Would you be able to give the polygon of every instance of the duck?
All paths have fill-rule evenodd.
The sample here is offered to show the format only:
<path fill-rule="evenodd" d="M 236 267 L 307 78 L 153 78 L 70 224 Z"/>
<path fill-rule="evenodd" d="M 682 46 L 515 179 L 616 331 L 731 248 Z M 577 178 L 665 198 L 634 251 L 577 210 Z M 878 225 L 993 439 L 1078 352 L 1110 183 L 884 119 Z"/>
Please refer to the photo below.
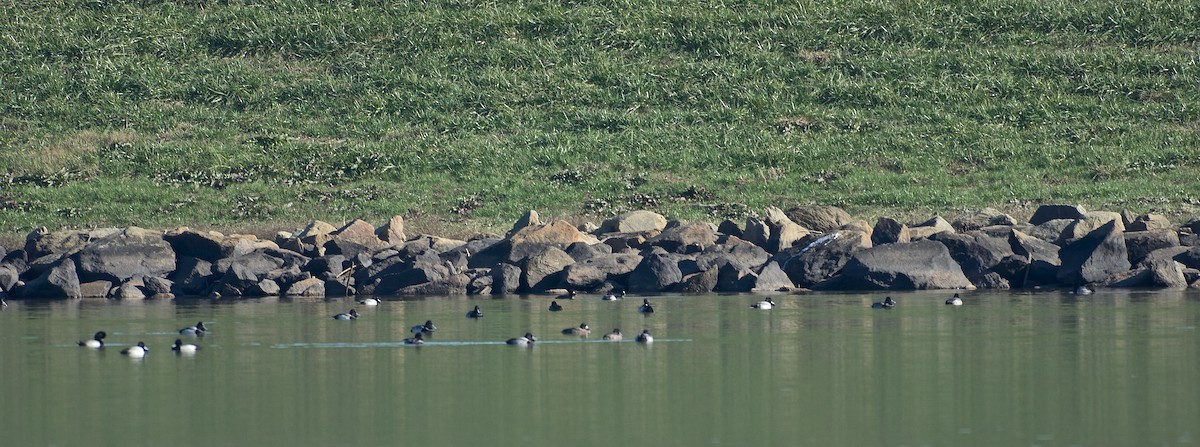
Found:
<path fill-rule="evenodd" d="M 1091 295 L 1093 292 L 1093 290 L 1085 285 L 1081 285 L 1074 289 L 1073 293 L 1077 295 Z"/>
<path fill-rule="evenodd" d="M 480 307 L 477 305 L 465 315 L 469 318 L 483 318 L 483 313 Z"/>
<path fill-rule="evenodd" d="M 410 345 L 422 345 L 425 343 L 422 332 L 418 331 L 414 335 L 413 337 L 404 340 L 404 343 Z"/>
<path fill-rule="evenodd" d="M 98 349 L 103 347 L 104 345 L 103 339 L 107 336 L 106 332 L 100 331 L 95 333 L 93 338 L 88 340 L 81 340 L 77 342 L 78 346 L 81 346 L 94 349 Z"/>
<path fill-rule="evenodd" d="M 428 334 L 432 334 L 437 329 L 434 325 L 431 320 L 427 320 L 423 325 L 419 325 L 413 326 L 410 330 L 413 334 L 417 334 L 421 333 Z"/>
<path fill-rule="evenodd" d="M 338 320 L 353 320 L 358 319 L 359 315 L 355 309 L 351 309 L 348 313 L 340 313 L 333 316 L 333 319 Z"/>
<path fill-rule="evenodd" d="M 366 298 L 358 301 L 359 304 L 367 306 L 378 306 L 383 302 L 379 299 L 375 298 Z"/>
<path fill-rule="evenodd" d="M 880 302 L 876 302 L 872 304 L 872 308 L 876 308 L 889 309 L 893 308 L 897 303 L 889 296 L 887 296 L 884 301 Z"/>
<path fill-rule="evenodd" d="M 148 353 L 149 349 L 146 346 L 143 341 L 139 341 L 136 345 L 122 350 L 119 352 L 123 355 L 136 358 L 144 357 Z"/>
<path fill-rule="evenodd" d="M 644 329 L 641 334 L 639 334 L 635 340 L 639 343 L 647 344 L 653 342 L 653 338 L 648 329 Z"/>
<path fill-rule="evenodd" d="M 623 335 L 619 328 L 615 328 L 612 332 L 604 335 L 603 338 L 605 340 L 619 341 L 623 339 Z"/>
<path fill-rule="evenodd" d="M 176 339 L 173 346 L 172 345 L 172 350 L 179 354 L 193 354 L 201 348 L 199 346 L 192 344 L 184 344 L 181 339 Z"/>
<path fill-rule="evenodd" d="M 955 293 L 952 297 L 946 300 L 944 304 L 948 305 L 960 306 L 964 303 L 958 293 Z"/>
<path fill-rule="evenodd" d="M 582 323 L 577 327 L 573 327 L 564 329 L 560 332 L 564 335 L 576 336 L 587 337 L 590 333 L 590 326 L 586 323 Z"/>
<path fill-rule="evenodd" d="M 568 293 L 557 296 L 556 299 L 571 300 L 575 299 L 577 294 L 578 293 L 574 290 L 568 290 Z"/>
<path fill-rule="evenodd" d="M 649 303 L 648 299 L 643 299 L 643 304 L 638 308 L 638 312 L 643 313 L 653 313 L 654 309 Z"/>
<path fill-rule="evenodd" d="M 751 309 L 752 308 L 764 310 L 769 310 L 776 306 L 772 298 L 768 297 L 764 300 L 750 305 Z"/>
<path fill-rule="evenodd" d="M 549 311 L 555 312 L 558 311 L 562 311 L 563 307 L 556 302 L 558 301 L 552 301 L 549 307 Z"/>
<path fill-rule="evenodd" d="M 618 294 L 612 293 L 611 292 L 603 296 L 601 300 L 608 301 L 614 301 L 623 299 L 627 293 L 623 290 Z"/>
<path fill-rule="evenodd" d="M 202 321 L 200 321 L 194 326 L 187 327 L 179 330 L 179 334 L 184 335 L 203 336 L 207 330 Z"/>
<path fill-rule="evenodd" d="M 507 340 L 506 343 L 510 345 L 521 346 L 533 346 L 536 340 L 530 332 L 526 332 L 523 337 L 518 337 Z"/>

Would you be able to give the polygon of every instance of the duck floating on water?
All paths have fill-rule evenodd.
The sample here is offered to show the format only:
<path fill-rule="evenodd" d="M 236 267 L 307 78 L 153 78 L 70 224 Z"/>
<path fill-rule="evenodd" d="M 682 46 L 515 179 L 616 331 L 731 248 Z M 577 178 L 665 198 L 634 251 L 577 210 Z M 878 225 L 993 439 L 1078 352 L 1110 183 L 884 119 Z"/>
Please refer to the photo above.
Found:
<path fill-rule="evenodd" d="M 883 302 L 877 302 L 872 304 L 872 308 L 876 308 L 889 309 L 893 308 L 897 303 L 888 295 Z"/>
<path fill-rule="evenodd" d="M 959 294 L 955 293 L 953 296 L 945 301 L 945 305 L 962 306 L 963 302 Z"/>

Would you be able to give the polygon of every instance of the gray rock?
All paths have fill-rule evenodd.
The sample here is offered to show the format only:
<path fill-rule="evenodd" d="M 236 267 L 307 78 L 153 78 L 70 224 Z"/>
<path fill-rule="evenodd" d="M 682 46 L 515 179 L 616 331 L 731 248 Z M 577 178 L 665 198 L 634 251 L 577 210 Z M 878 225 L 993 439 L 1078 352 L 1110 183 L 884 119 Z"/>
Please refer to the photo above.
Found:
<path fill-rule="evenodd" d="M 575 263 L 574 259 L 564 251 L 554 246 L 546 247 L 540 252 L 527 257 L 523 266 L 523 276 L 522 281 L 524 290 L 539 292 L 561 287 L 565 276 L 561 272 L 568 266 Z"/>
<path fill-rule="evenodd" d="M 1029 223 L 1036 226 L 1051 220 L 1058 219 L 1076 220 L 1085 218 L 1087 212 L 1083 207 L 1078 205 L 1052 204 L 1048 205 L 1041 205 L 1029 220 Z"/>
<path fill-rule="evenodd" d="M 215 262 L 220 256 L 222 252 L 222 242 L 223 236 L 218 233 L 196 231 L 185 227 L 165 233 L 162 238 L 167 241 L 177 257 L 193 257 L 211 262 Z"/>
<path fill-rule="evenodd" d="M 1117 229 L 1117 221 L 1110 221 L 1077 241 L 1062 248 L 1058 254 L 1062 262 L 1057 277 L 1060 284 L 1074 286 L 1101 281 L 1115 273 L 1127 271 L 1131 268 L 1123 235 Z"/>
<path fill-rule="evenodd" d="M 835 277 L 815 285 L 813 289 L 836 290 L 902 290 L 925 289 L 965 289 L 974 287 L 966 277 L 960 267 L 951 256 L 945 245 L 932 241 L 916 241 L 918 242 L 890 244 L 869 248 L 857 252 Z"/>
<path fill-rule="evenodd" d="M 290 296 L 319 297 L 324 297 L 326 294 L 326 286 L 324 281 L 314 277 L 299 281 L 293 284 L 286 290 L 285 295 Z"/>
<path fill-rule="evenodd" d="M 756 275 L 750 270 L 739 268 L 731 264 L 724 264 L 718 270 L 716 290 L 722 292 L 748 292 L 753 289 L 757 281 Z"/>
<path fill-rule="evenodd" d="M 146 298 L 146 294 L 139 288 L 142 282 L 135 280 L 131 280 L 122 284 L 115 290 L 114 297 L 115 298 L 123 300 L 142 300 Z"/>
<path fill-rule="evenodd" d="M 716 242 L 717 236 L 712 227 L 705 223 L 686 223 L 667 229 L 647 241 L 652 245 L 660 247 L 669 252 L 680 253 L 690 253 L 702 251 Z"/>
<path fill-rule="evenodd" d="M 1157 230 L 1139 231 L 1128 231 L 1123 234 L 1130 264 L 1138 264 L 1148 255 L 1152 252 L 1163 248 L 1180 247 L 1179 240 L 1177 233 L 1172 229 L 1155 229 Z"/>
<path fill-rule="evenodd" d="M 632 271 L 640 264 L 642 257 L 636 254 L 626 253 L 598 256 L 579 262 L 570 265 L 565 268 L 566 284 L 568 288 L 579 290 L 595 290 L 607 281 L 624 282 Z"/>
<path fill-rule="evenodd" d="M 113 285 L 112 281 L 99 280 L 86 282 L 80 284 L 80 292 L 81 298 L 107 298 L 113 290 Z"/>
<path fill-rule="evenodd" d="M 68 258 L 63 260 L 47 270 L 33 280 L 27 282 L 21 289 L 21 296 L 25 298 L 82 298 L 79 279 L 74 261 Z"/>
<path fill-rule="evenodd" d="M 1137 217 L 1126 226 L 1126 231 L 1143 231 L 1167 229 L 1173 229 L 1171 222 L 1164 216 L 1157 214 L 1144 214 Z"/>
<path fill-rule="evenodd" d="M 107 237 L 92 241 L 79 251 L 77 255 L 78 275 L 82 281 L 103 280 L 123 281 L 136 276 L 164 276 L 176 269 L 176 256 L 169 243 L 163 240 L 162 233 L 131 227 Z"/>
<path fill-rule="evenodd" d="M 751 290 L 753 292 L 787 291 L 796 286 L 776 262 L 772 261 L 763 267 L 756 275 L 756 281 Z"/>
<path fill-rule="evenodd" d="M 686 276 L 677 287 L 677 291 L 683 293 L 692 294 L 709 293 L 716 289 L 718 281 L 718 269 L 712 269 L 710 270 L 702 271 Z"/>
<path fill-rule="evenodd" d="M 987 272 L 976 279 L 972 281 L 977 288 L 999 290 L 1006 290 L 1011 288 L 1009 281 L 996 272 Z"/>
<path fill-rule="evenodd" d="M 467 275 L 463 274 L 454 274 L 438 280 L 406 287 L 396 291 L 397 295 L 467 295 L 467 285 L 471 279 Z"/>
<path fill-rule="evenodd" d="M 763 265 L 770 259 L 770 254 L 761 247 L 735 237 L 730 237 L 724 245 L 714 245 L 707 248 L 701 253 L 696 256 L 697 270 L 705 270 L 718 268 L 725 263 L 731 263 L 740 269 L 751 270 Z"/>
<path fill-rule="evenodd" d="M 656 254 L 645 257 L 631 273 L 628 282 L 628 291 L 632 293 L 650 293 L 668 290 L 682 281 L 682 274 L 675 259 L 669 255 L 663 254 Z"/>
<path fill-rule="evenodd" d="M 585 261 L 594 257 L 612 254 L 612 248 L 605 244 L 589 244 L 585 242 L 575 242 L 568 246 L 564 251 L 569 255 L 577 262 Z"/>
<path fill-rule="evenodd" d="M 271 271 L 282 267 L 286 264 L 283 259 L 273 256 L 264 250 L 256 250 L 240 256 L 220 259 L 213 266 L 214 273 L 222 274 L 227 272 L 236 265 L 244 269 L 252 275 L 256 277 L 264 277 Z M 258 282 L 256 278 L 254 282 Z"/>
<path fill-rule="evenodd" d="M 1182 264 L 1171 260 L 1160 260 L 1151 261 L 1148 266 L 1150 273 L 1150 283 L 1152 286 L 1176 289 L 1183 289 L 1188 287 L 1188 283 L 1184 275 Z"/>
<path fill-rule="evenodd" d="M 375 236 L 385 244 L 394 246 L 403 244 L 407 241 L 407 237 L 405 233 L 405 226 L 404 217 L 397 215 L 389 219 L 388 223 L 376 229 Z"/>
<path fill-rule="evenodd" d="M 1194 246 L 1189 248 L 1184 252 L 1174 256 L 1173 259 L 1181 263 L 1190 268 L 1196 268 L 1200 269 L 1200 246 Z"/>
<path fill-rule="evenodd" d="M 789 209 L 785 213 L 791 221 L 809 230 L 824 233 L 829 233 L 856 219 L 840 208 L 833 206 L 809 205 L 811 206 L 799 206 Z"/>
<path fill-rule="evenodd" d="M 882 217 L 878 219 L 872 231 L 871 240 L 873 245 L 878 245 L 894 243 L 906 243 L 911 241 L 911 236 L 907 226 L 891 218 Z"/>
<path fill-rule="evenodd" d="M 487 295 L 492 293 L 493 278 L 491 273 L 491 269 L 473 269 L 466 272 L 465 273 L 470 279 L 466 287 L 466 291 L 468 295 Z"/>
<path fill-rule="evenodd" d="M 961 232 L 967 232 L 979 230 L 985 227 L 997 225 L 1010 226 L 1016 224 L 1016 220 L 1011 216 L 992 208 L 985 208 L 972 214 L 964 215 L 955 218 L 952 224 L 956 231 Z"/>
<path fill-rule="evenodd" d="M 599 232 L 606 233 L 658 232 L 665 228 L 667 221 L 664 217 L 656 213 L 649 211 L 641 210 L 629 212 L 607 219 L 601 226 Z"/>
<path fill-rule="evenodd" d="M 1013 250 L 1008 240 L 994 237 L 979 233 L 966 234 L 962 233 L 940 233 L 930 238 L 945 245 L 954 259 L 960 266 L 966 277 L 976 283 L 1003 259 L 1014 254 Z"/>
<path fill-rule="evenodd" d="M 515 265 L 506 263 L 502 263 L 491 269 L 492 279 L 492 294 L 511 294 L 516 292 L 521 286 L 521 279 L 522 273 L 521 268 Z"/>
<path fill-rule="evenodd" d="M 726 235 L 735 237 L 742 238 L 743 232 L 741 228 L 734 222 L 729 219 L 724 220 L 718 225 L 717 232 Z"/>
<path fill-rule="evenodd" d="M 797 250 L 788 251 L 795 254 L 782 263 L 783 269 L 794 283 L 801 287 L 810 287 L 833 276 L 860 250 L 871 246 L 868 236 L 864 233 L 855 231 L 840 231 L 835 233 L 831 233 L 815 240 L 808 245 Z"/>

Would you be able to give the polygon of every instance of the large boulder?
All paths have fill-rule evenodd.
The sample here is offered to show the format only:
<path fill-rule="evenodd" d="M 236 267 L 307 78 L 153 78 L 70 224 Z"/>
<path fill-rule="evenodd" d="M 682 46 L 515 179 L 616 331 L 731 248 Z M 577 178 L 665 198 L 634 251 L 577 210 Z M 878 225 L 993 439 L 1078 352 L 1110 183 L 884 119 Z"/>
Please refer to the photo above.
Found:
<path fill-rule="evenodd" d="M 326 294 L 326 288 L 325 281 L 314 277 L 295 282 L 289 286 L 284 294 L 288 296 L 319 297 L 324 297 Z"/>
<path fill-rule="evenodd" d="M 906 243 L 911 241 L 911 237 L 908 226 L 894 219 L 885 217 L 881 217 L 877 221 L 871 233 L 871 240 L 873 245 L 880 245 L 892 243 Z"/>
<path fill-rule="evenodd" d="M 600 233 L 622 233 L 645 232 L 657 232 L 663 230 L 667 224 L 667 220 L 662 216 L 654 212 L 643 210 L 624 213 L 610 218 L 603 223 L 598 231 Z"/>
<path fill-rule="evenodd" d="M 710 269 L 685 276 L 676 288 L 676 290 L 682 293 L 694 294 L 707 293 L 711 292 L 716 289 L 719 277 L 718 269 Z"/>
<path fill-rule="evenodd" d="M 554 246 L 547 246 L 542 251 L 526 257 L 523 270 L 522 286 L 524 290 L 539 292 L 560 287 L 564 276 L 560 273 L 568 266 L 575 263 L 574 259 L 562 250 Z"/>
<path fill-rule="evenodd" d="M 770 233 L 768 238 L 764 247 L 769 253 L 777 253 L 792 247 L 800 243 L 804 238 L 810 234 L 809 230 L 801 225 L 796 223 L 789 218 L 788 215 L 778 208 L 774 207 L 767 207 L 764 218 L 767 225 L 770 229 Z"/>
<path fill-rule="evenodd" d="M 1170 221 L 1164 215 L 1148 213 L 1138 216 L 1126 226 L 1126 231 L 1147 231 L 1165 229 L 1172 229 L 1173 227 Z"/>
<path fill-rule="evenodd" d="M 519 264 L 524 262 L 526 257 L 542 252 L 546 247 L 555 247 L 561 250 L 576 242 L 584 241 L 583 235 L 572 225 L 566 221 L 558 220 L 548 224 L 532 225 L 520 229 L 508 239 L 510 246 L 506 261 Z M 472 263 L 472 267 L 478 266 Z"/>
<path fill-rule="evenodd" d="M 913 226 L 909 227 L 910 240 L 916 240 L 930 237 L 934 234 L 946 232 L 952 233 L 956 231 L 952 224 L 940 216 L 934 216 L 928 220 Z"/>
<path fill-rule="evenodd" d="M 838 231 L 818 238 L 798 250 L 793 249 L 788 251 L 792 256 L 788 257 L 782 264 L 783 269 L 794 283 L 801 287 L 810 287 L 835 275 L 853 256 L 856 252 L 871 246 L 869 236 L 865 233 L 857 231 Z"/>
<path fill-rule="evenodd" d="M 82 294 L 75 262 L 67 258 L 48 269 L 36 278 L 28 282 L 21 289 L 21 296 L 27 298 L 81 298 Z"/>
<path fill-rule="evenodd" d="M 1119 221 L 1110 221 L 1082 238 L 1062 248 L 1058 254 L 1062 262 L 1056 279 L 1063 285 L 1074 286 L 1101 281 L 1116 273 L 1127 271 L 1131 268 L 1124 237 L 1117 227 Z"/>
<path fill-rule="evenodd" d="M 606 281 L 623 282 L 634 269 L 640 264 L 642 258 L 639 254 L 626 253 L 597 256 L 569 265 L 565 268 L 566 286 L 572 289 L 581 290 L 594 290 L 603 285 Z"/>
<path fill-rule="evenodd" d="M 973 287 L 944 245 L 938 242 L 926 240 L 908 243 L 889 244 L 861 250 L 843 267 L 837 276 L 815 285 L 813 289 L 836 290 L 902 290 L 925 289 L 965 289 Z"/>
<path fill-rule="evenodd" d="M 985 227 L 1000 225 L 1010 226 L 1016 224 L 1016 220 L 1011 216 L 992 208 L 985 208 L 977 212 L 960 216 L 954 219 L 952 226 L 959 232 L 966 232 L 975 231 Z"/>
<path fill-rule="evenodd" d="M 70 256 L 77 252 L 87 245 L 93 239 L 120 231 L 114 228 L 87 231 L 69 230 L 50 232 L 44 227 L 39 227 L 26 236 L 24 250 L 28 255 L 28 259 L 37 259 L 52 254 L 57 254 L 61 257 Z"/>
<path fill-rule="evenodd" d="M 169 276 L 173 284 L 172 292 L 178 295 L 203 295 L 207 293 L 214 275 L 212 263 L 202 259 L 191 257 L 181 257 L 177 263 L 178 269 Z"/>
<path fill-rule="evenodd" d="M 78 275 L 82 281 L 103 280 L 123 281 L 136 276 L 164 276 L 176 269 L 176 256 L 169 243 L 163 239 L 162 233 L 130 226 L 123 231 L 92 241 L 79 251 L 77 255 Z"/>
<path fill-rule="evenodd" d="M 191 257 L 213 262 L 220 258 L 222 251 L 222 242 L 225 236 L 220 233 L 209 231 L 197 231 L 186 227 L 182 227 L 177 229 L 166 232 L 163 237 L 170 245 L 177 257 Z"/>
<path fill-rule="evenodd" d="M 391 246 L 402 245 L 407 239 L 405 232 L 405 222 L 403 216 L 397 215 L 389 219 L 387 223 L 376 229 L 375 236 L 384 243 Z"/>
<path fill-rule="evenodd" d="M 760 246 L 732 236 L 727 239 L 725 244 L 715 245 L 708 247 L 701 253 L 697 255 L 696 262 L 699 270 L 717 268 L 726 263 L 730 263 L 741 269 L 750 270 L 763 265 L 770 259 L 770 254 Z"/>
<path fill-rule="evenodd" d="M 1042 284 L 1051 284 L 1057 282 L 1057 275 L 1061 262 L 1059 255 L 1060 247 L 1044 240 L 1026 234 L 1015 229 L 1010 231 L 1008 242 L 1015 256 L 1005 258 L 1000 264 L 991 268 L 1006 278 L 1010 283 L 1023 287 Z"/>
<path fill-rule="evenodd" d="M 796 286 L 776 262 L 771 261 L 755 274 L 755 282 L 751 289 L 752 292 L 761 292 L 784 291 L 790 290 Z"/>
<path fill-rule="evenodd" d="M 1163 248 L 1178 247 L 1180 246 L 1178 234 L 1172 229 L 1154 229 L 1156 230 L 1136 231 L 1128 231 L 1123 234 L 1127 251 L 1129 262 L 1135 265 L 1141 262 L 1146 256 L 1152 252 Z"/>
<path fill-rule="evenodd" d="M 647 241 L 652 245 L 657 246 L 669 252 L 680 253 L 698 252 L 716 243 L 717 236 L 713 228 L 709 224 L 700 222 L 684 223 L 665 229 L 660 233 Z"/>
<path fill-rule="evenodd" d="M 954 259 L 961 267 L 964 274 L 974 283 L 978 284 L 988 272 L 1005 258 L 1014 255 L 1013 249 L 1007 240 L 980 233 L 940 233 L 930 238 L 945 245 Z"/>
<path fill-rule="evenodd" d="M 628 282 L 628 290 L 632 293 L 652 293 L 667 290 L 682 281 L 682 273 L 675 258 L 665 253 L 656 253 L 645 256 L 635 269 L 631 272 Z"/>
<path fill-rule="evenodd" d="M 854 221 L 853 217 L 845 211 L 835 206 L 808 205 L 795 207 L 787 210 L 785 214 L 791 221 L 803 227 L 817 232 L 828 233 Z"/>
<path fill-rule="evenodd" d="M 522 272 L 520 267 L 509 263 L 500 263 L 490 271 L 492 278 L 491 290 L 493 294 L 511 294 L 516 292 L 521 286 L 521 282 Z"/>
<path fill-rule="evenodd" d="M 353 242 L 368 247 L 373 250 L 379 249 L 386 245 L 376 234 L 376 230 L 373 225 L 361 219 L 356 219 L 347 223 L 342 227 L 332 233 L 334 240 L 341 240 Z"/>
<path fill-rule="evenodd" d="M 1065 219 L 1070 220 L 1085 219 L 1087 212 L 1082 206 L 1076 205 L 1054 204 L 1048 204 L 1046 205 L 1041 205 L 1034 213 L 1029 220 L 1029 223 L 1036 226 L 1048 221 L 1056 219 Z"/>

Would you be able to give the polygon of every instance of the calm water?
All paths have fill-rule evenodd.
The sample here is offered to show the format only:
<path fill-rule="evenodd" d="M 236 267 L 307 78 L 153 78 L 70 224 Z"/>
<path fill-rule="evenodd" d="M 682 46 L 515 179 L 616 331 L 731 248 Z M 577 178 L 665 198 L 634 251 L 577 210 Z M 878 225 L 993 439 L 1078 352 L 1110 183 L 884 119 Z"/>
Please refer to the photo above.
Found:
<path fill-rule="evenodd" d="M 92 301 L 14 302 L 0 313 L 0 444 L 16 446 L 61 445 L 534 445 L 538 446 L 691 445 L 996 446 L 1197 445 L 1200 432 L 1200 296 L 1194 292 L 1100 292 L 1087 298 L 1047 293 L 970 293 L 961 308 L 943 306 L 943 293 L 900 294 L 896 310 L 871 310 L 868 305 L 880 295 L 783 296 L 780 308 L 765 312 L 748 308 L 753 296 L 652 297 L 658 312 L 646 317 L 635 312 L 640 299 L 604 303 L 593 295 L 567 303 L 565 312 L 548 313 L 546 297 L 491 299 L 438 298 L 416 301 L 389 301 L 375 309 L 356 305 L 353 300 L 280 300 L 141 302 Z M 197 355 L 183 358 L 169 351 L 178 329 L 201 320 L 211 329 Z M 439 327 L 430 344 L 419 348 L 401 344 L 410 327 L 428 319 Z M 648 327 L 658 339 L 652 346 L 597 340 L 616 326 L 631 337 Z M 74 346 L 97 330 L 107 330 L 109 347 L 99 352 Z M 502 341 L 530 330 L 543 341 L 530 350 L 504 345 Z M 124 358 L 119 350 L 142 339 L 153 349 L 144 360 Z M 558 332 L 586 321 L 594 330 L 590 340 L 571 339 Z M 354 306 L 364 315 L 358 321 L 333 321 L 330 316 Z M 486 310 L 478 322 L 463 316 L 476 303 Z"/>

